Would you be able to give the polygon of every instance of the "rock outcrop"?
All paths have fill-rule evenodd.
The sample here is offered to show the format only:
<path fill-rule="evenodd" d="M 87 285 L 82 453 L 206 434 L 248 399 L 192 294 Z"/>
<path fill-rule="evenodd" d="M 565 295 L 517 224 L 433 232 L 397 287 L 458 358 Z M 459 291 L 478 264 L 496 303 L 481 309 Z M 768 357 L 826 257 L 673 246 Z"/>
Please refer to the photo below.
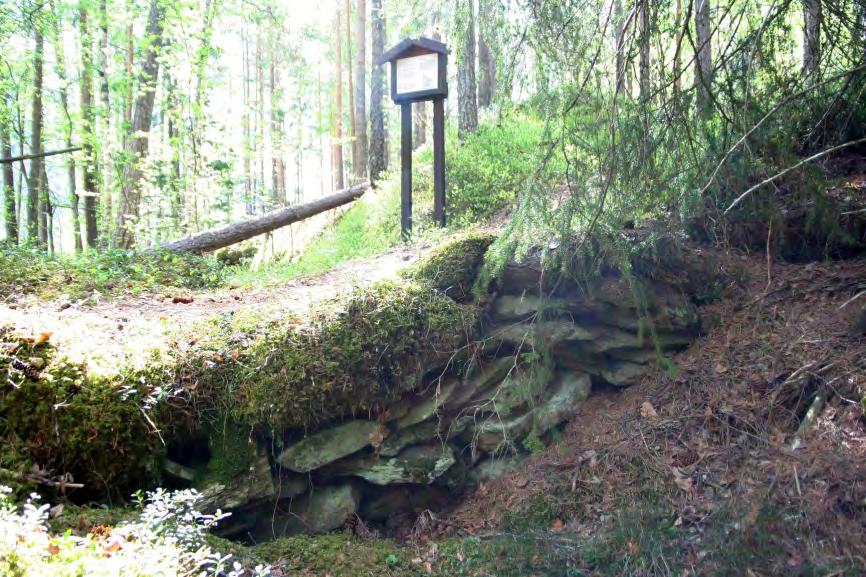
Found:
<path fill-rule="evenodd" d="M 277 462 L 291 471 L 306 473 L 322 467 L 349 455 L 357 452 L 371 444 L 371 435 L 377 430 L 378 426 L 376 422 L 358 420 L 347 422 L 311 435 L 293 444 L 281 453 L 277 458 Z"/>
<path fill-rule="evenodd" d="M 390 384 L 388 371 L 380 372 L 371 387 L 382 394 L 348 413 L 325 422 L 304 418 L 305 427 L 284 426 L 259 431 L 248 469 L 232 481 L 202 487 L 208 503 L 237 513 L 223 525 L 230 534 L 257 540 L 300 532 L 323 532 L 337 528 L 353 515 L 387 526 L 390 518 L 438 506 L 478 481 L 491 478 L 506 468 L 502 463 L 543 446 L 597 386 L 627 387 L 638 382 L 647 371 L 670 362 L 665 355 L 688 346 L 699 334 L 699 322 L 691 298 L 673 284 L 646 278 L 636 288 L 614 273 L 605 273 L 588 286 L 565 282 L 548 287 L 538 262 L 509 265 L 483 303 L 471 303 L 470 279 L 482 260 L 474 254 L 471 266 L 447 277 L 441 263 L 450 262 L 439 254 L 435 266 L 425 265 L 418 269 L 435 271 L 428 287 L 435 294 L 450 294 L 461 307 L 474 307 L 478 321 L 467 344 L 457 350 L 424 353 L 423 368 L 405 374 L 397 386 Z M 406 361 L 385 358 L 396 353 L 373 341 L 365 344 L 381 358 L 365 361 L 385 363 L 375 366 L 402 367 Z M 423 343 L 424 326 L 410 327 L 415 343 Z M 268 398 L 268 411 L 279 414 L 279 398 Z M 352 386 L 357 387 L 362 374 L 352 374 Z M 447 342 L 440 325 L 436 342 Z M 399 354 L 420 356 L 419 352 L 405 349 Z M 305 400 L 309 407 L 329 400 Z M 483 250 L 487 244 L 475 242 L 473 250 Z"/>

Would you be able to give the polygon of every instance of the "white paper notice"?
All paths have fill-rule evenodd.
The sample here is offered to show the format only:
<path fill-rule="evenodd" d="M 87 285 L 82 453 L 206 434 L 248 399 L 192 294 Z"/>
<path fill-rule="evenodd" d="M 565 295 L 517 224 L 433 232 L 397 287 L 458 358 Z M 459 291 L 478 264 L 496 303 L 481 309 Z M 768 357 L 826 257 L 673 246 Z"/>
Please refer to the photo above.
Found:
<path fill-rule="evenodd" d="M 403 94 L 435 89 L 438 87 L 438 54 L 432 53 L 397 60 L 396 66 L 397 84 L 396 90 L 398 94 Z"/>

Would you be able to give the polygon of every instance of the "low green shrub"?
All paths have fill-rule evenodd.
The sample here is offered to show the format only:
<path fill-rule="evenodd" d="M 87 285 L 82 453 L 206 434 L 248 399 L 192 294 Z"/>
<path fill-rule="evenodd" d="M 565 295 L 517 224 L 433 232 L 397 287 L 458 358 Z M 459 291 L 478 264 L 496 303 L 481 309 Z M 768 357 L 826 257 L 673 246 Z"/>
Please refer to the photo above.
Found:
<path fill-rule="evenodd" d="M 446 146 L 446 175 L 447 213 L 450 226 L 460 228 L 479 223 L 514 203 L 518 193 L 531 181 L 564 179 L 563 168 L 557 154 L 546 164 L 543 159 L 545 134 L 544 124 L 533 116 L 516 113 L 496 121 L 491 120 L 481 124 L 476 132 L 469 135 L 462 142 L 450 131 Z M 432 212 L 433 184 L 433 148 L 427 147 L 417 152 L 413 164 L 413 189 L 426 213 Z"/>
<path fill-rule="evenodd" d="M 8 497 L 8 488 L 0 487 L 0 575 L 19 577 L 79 577 L 85 575 L 140 577 L 174 577 L 181 575 L 240 577 L 265 577 L 271 573 L 263 564 L 247 570 L 205 544 L 205 533 L 225 516 L 221 514 L 204 515 L 196 511 L 197 493 L 189 490 L 170 493 L 160 490 L 140 496 L 141 514 L 138 520 L 113 527 L 103 527 L 84 536 L 76 536 L 68 531 L 62 534 L 51 533 L 48 528 L 49 504 L 39 504 L 38 495 L 34 495 L 20 508 L 14 505 Z"/>

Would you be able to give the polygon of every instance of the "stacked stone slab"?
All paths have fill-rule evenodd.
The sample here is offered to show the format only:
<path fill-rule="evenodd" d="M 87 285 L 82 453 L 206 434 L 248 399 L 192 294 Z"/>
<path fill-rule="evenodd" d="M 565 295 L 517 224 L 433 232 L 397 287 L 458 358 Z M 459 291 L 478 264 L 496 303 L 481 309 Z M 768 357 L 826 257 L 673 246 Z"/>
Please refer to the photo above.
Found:
<path fill-rule="evenodd" d="M 473 484 L 505 468 L 494 465 L 498 459 L 527 452 L 549 438 L 551 431 L 565 423 L 596 386 L 630 386 L 665 359 L 668 353 L 686 347 L 699 334 L 699 322 L 690 299 L 669 285 L 647 281 L 638 292 L 618 277 L 602 278 L 590 290 L 568 283 L 548 291 L 539 270 L 530 265 L 508 266 L 488 305 L 478 350 L 460 364 L 447 358 L 374 419 L 362 415 L 311 431 L 291 431 L 258 447 L 249 472 L 231 482 L 202 487 L 208 507 L 233 511 L 233 517 L 224 525 L 230 535 L 257 541 L 301 532 L 316 533 L 338 529 L 356 514 L 368 521 L 385 524 L 407 514 L 438 506 Z"/>

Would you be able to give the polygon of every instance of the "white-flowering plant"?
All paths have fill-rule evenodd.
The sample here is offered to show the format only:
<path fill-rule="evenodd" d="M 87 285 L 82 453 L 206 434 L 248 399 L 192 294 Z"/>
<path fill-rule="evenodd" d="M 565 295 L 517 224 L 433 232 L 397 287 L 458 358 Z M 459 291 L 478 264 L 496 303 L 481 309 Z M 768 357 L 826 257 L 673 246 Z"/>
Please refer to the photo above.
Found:
<path fill-rule="evenodd" d="M 33 493 L 21 508 L 15 506 L 9 499 L 10 489 L 0 486 L 0 575 L 13 575 L 23 577 L 42 577 L 46 575 L 61 577 L 95 576 L 118 577 L 268 577 L 270 569 L 261 565 L 248 570 L 232 560 L 230 555 L 223 556 L 206 545 L 204 537 L 207 531 L 228 514 L 203 515 L 194 508 L 200 497 L 195 490 L 171 492 L 160 489 L 151 493 L 135 495 L 143 508 L 139 521 L 119 525 L 108 532 L 80 537 L 67 533 L 53 535 L 47 528 L 49 505 L 39 503 L 39 496 Z"/>

